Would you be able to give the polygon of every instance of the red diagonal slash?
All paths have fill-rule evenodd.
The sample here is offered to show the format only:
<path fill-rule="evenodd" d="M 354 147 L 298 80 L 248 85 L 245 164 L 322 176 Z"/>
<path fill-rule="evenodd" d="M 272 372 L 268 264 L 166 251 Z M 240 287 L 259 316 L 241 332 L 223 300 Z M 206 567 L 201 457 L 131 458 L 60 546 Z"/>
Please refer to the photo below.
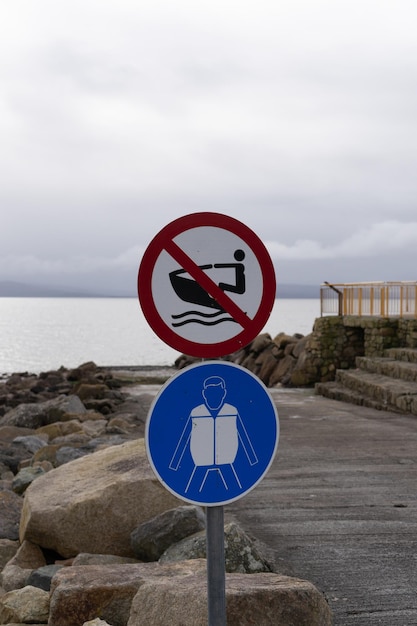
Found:
<path fill-rule="evenodd" d="M 216 300 L 221 307 L 231 315 L 234 320 L 242 326 L 242 328 L 246 328 L 252 321 L 240 307 L 221 289 L 217 285 L 172 239 L 165 242 L 164 246 L 166 251 L 183 269 L 187 271 L 198 284 L 206 290 L 208 294 Z"/>

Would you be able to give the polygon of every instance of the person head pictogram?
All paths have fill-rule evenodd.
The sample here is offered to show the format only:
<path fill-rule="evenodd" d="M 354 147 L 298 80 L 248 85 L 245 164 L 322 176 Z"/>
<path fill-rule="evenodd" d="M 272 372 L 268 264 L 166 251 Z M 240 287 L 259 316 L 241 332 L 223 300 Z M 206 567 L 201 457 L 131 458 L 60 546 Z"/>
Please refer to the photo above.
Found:
<path fill-rule="evenodd" d="M 202 394 L 206 404 L 208 408 L 212 410 L 216 410 L 220 409 L 223 404 L 226 394 L 226 387 L 225 382 L 222 377 L 216 376 L 211 376 L 204 380 Z"/>

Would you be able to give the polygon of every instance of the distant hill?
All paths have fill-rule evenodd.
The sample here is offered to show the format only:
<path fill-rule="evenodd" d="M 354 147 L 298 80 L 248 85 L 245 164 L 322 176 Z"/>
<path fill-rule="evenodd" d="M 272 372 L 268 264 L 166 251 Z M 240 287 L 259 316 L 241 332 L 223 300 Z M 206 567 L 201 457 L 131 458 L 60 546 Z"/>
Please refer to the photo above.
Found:
<path fill-rule="evenodd" d="M 28 284 L 15 281 L 0 281 L 0 297 L 92 297 L 135 297 L 135 293 L 132 288 L 132 294 L 116 294 L 110 290 L 108 293 L 95 293 L 91 291 L 60 287 Z M 286 284 L 277 284 L 276 298 L 320 298 L 320 287 L 312 285 Z"/>
<path fill-rule="evenodd" d="M 277 285 L 276 298 L 292 298 L 296 299 L 301 298 L 320 298 L 320 285 L 310 285 L 288 284 L 282 284 L 278 283 Z"/>
<path fill-rule="evenodd" d="M 93 294 L 87 291 L 78 291 L 74 289 L 58 288 L 60 287 L 37 285 L 28 284 L 12 281 L 0 281 L 0 297 L 100 297 L 101 294 Z"/>

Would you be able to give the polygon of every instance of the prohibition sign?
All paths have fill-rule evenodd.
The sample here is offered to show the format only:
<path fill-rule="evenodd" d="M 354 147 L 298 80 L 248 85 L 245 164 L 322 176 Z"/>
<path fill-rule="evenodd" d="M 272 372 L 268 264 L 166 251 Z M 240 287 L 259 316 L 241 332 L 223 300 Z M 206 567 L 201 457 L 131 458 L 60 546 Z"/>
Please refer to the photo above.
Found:
<path fill-rule="evenodd" d="M 269 317 L 275 300 L 276 286 L 274 267 L 264 244 L 252 230 L 238 220 L 226 215 L 204 211 L 184 216 L 166 225 L 153 239 L 144 253 L 138 272 L 138 296 L 145 318 L 153 330 L 166 344 L 187 355 L 205 358 L 216 358 L 232 353 L 250 343 L 262 330 Z"/>

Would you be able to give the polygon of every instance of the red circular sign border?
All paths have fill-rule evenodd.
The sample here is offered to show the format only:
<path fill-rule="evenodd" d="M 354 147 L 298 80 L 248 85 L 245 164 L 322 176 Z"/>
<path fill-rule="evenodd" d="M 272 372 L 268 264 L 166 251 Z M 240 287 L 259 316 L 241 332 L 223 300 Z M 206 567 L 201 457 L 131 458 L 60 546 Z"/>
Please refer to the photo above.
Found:
<path fill-rule="evenodd" d="M 276 290 L 276 283 L 274 267 L 264 244 L 251 229 L 236 219 L 226 215 L 212 212 L 198 212 L 181 217 L 168 224 L 158 233 L 150 243 L 143 256 L 139 269 L 137 282 L 139 301 L 146 320 L 157 335 L 168 345 L 182 353 L 191 356 L 203 358 L 214 358 L 228 355 L 249 344 L 262 330 L 270 315 L 275 300 Z M 160 254 L 165 248 L 165 242 L 171 241 L 181 233 L 194 228 L 207 226 L 225 229 L 240 237 L 251 249 L 259 262 L 263 279 L 263 291 L 260 306 L 249 327 L 244 329 L 235 336 L 224 341 L 211 344 L 199 343 L 185 339 L 174 332 L 161 317 L 155 305 L 152 290 L 152 278 L 155 265 Z"/>

